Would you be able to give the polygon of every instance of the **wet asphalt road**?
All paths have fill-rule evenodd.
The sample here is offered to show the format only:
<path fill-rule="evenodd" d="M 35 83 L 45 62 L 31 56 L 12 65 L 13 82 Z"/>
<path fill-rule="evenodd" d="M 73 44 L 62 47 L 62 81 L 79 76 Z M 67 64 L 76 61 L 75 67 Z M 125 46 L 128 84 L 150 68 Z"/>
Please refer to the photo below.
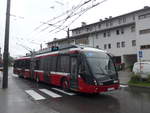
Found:
<path fill-rule="evenodd" d="M 9 88 L 5 90 L 1 89 L 0 90 L 0 113 L 150 113 L 150 89 L 139 88 L 123 87 L 120 90 L 112 92 L 102 94 L 98 95 L 88 95 L 84 94 L 76 93 L 72 96 L 53 90 L 54 86 L 51 86 L 41 83 L 38 84 L 30 80 L 23 79 L 16 76 L 11 76 L 13 77 L 9 77 Z M 35 100 L 29 95 L 24 91 L 27 90 L 31 90 L 31 89 L 35 91 L 41 95 L 45 97 L 45 99 L 41 100 Z M 47 89 L 62 96 L 63 97 L 55 98 L 51 97 L 39 91 L 42 88 Z"/>

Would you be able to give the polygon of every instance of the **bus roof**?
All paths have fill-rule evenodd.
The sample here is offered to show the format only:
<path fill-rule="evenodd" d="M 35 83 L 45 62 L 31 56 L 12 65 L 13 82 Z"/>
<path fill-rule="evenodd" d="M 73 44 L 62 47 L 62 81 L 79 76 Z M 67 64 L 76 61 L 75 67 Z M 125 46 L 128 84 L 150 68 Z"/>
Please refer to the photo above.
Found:
<path fill-rule="evenodd" d="M 64 52 L 65 53 L 73 51 L 90 51 L 101 52 L 108 53 L 104 50 L 100 49 L 87 46 L 83 45 L 70 45 L 70 46 L 62 48 L 58 49 L 60 50 L 54 51 L 48 51 L 44 53 L 37 54 L 36 52 L 32 54 L 35 54 L 33 56 L 36 58 L 43 56 L 53 55 L 58 54 Z M 31 58 L 31 54 L 30 56 L 25 56 L 15 59 L 17 60 L 30 59 Z"/>

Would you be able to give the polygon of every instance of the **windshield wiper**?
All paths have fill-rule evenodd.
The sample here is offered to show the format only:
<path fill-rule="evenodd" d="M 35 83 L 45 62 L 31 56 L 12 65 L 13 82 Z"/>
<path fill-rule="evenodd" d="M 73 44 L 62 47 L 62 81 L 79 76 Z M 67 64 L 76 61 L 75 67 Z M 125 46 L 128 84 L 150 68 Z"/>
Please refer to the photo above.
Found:
<path fill-rule="evenodd" d="M 109 74 L 103 73 L 94 73 L 97 74 L 103 75 L 107 75 Z"/>
<path fill-rule="evenodd" d="M 107 75 L 109 74 L 105 73 L 106 72 L 102 69 L 100 63 L 98 66 L 101 71 L 102 72 L 97 74 Z"/>

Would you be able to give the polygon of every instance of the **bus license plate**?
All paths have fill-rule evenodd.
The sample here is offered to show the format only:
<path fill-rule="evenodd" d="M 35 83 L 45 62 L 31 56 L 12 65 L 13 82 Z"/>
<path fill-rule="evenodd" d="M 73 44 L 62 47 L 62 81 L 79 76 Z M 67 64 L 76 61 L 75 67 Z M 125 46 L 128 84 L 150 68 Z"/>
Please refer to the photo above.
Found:
<path fill-rule="evenodd" d="M 114 90 L 114 88 L 109 88 L 106 90 L 110 91 Z"/>

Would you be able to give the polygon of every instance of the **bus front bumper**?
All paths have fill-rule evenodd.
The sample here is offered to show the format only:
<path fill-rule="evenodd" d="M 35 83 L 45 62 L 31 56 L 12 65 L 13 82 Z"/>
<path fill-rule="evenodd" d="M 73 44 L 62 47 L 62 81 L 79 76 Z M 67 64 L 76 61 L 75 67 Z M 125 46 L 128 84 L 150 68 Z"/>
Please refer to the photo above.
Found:
<path fill-rule="evenodd" d="M 79 92 L 89 93 L 93 94 L 91 93 L 98 93 L 107 92 L 119 89 L 120 87 L 119 83 L 116 84 L 108 85 L 107 86 L 101 85 L 97 86 L 91 85 L 86 85 L 86 87 L 84 86 L 85 87 L 80 86 L 79 90 L 81 91 Z"/>
<path fill-rule="evenodd" d="M 118 84 L 111 84 L 113 85 L 101 86 L 96 86 L 95 89 L 95 93 L 98 93 L 111 91 L 116 90 L 120 88 L 120 85 Z"/>

